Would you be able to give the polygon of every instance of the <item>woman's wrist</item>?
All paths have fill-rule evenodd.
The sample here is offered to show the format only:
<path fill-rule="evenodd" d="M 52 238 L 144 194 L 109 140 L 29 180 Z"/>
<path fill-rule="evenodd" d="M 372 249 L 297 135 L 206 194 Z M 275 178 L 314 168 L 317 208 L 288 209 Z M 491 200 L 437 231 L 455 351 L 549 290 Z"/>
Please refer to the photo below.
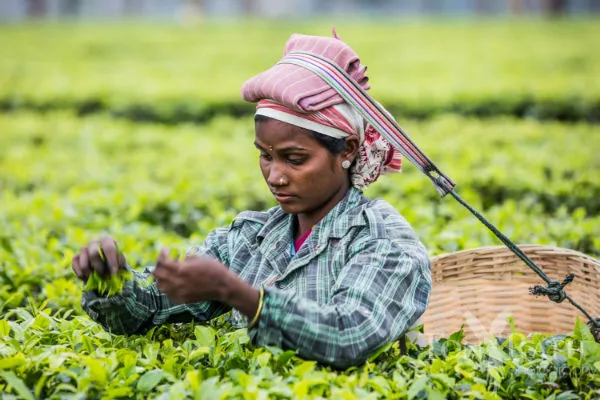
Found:
<path fill-rule="evenodd" d="M 263 288 L 262 287 L 259 291 L 259 300 L 257 309 L 252 319 L 249 321 L 248 328 L 249 329 L 257 325 L 263 306 L 264 302 L 264 298 L 265 292 Z"/>
<path fill-rule="evenodd" d="M 251 320 L 255 317 L 258 311 L 260 299 L 260 291 L 254 288 L 233 273 L 229 273 L 227 279 L 225 279 L 220 301 L 239 311 Z"/>

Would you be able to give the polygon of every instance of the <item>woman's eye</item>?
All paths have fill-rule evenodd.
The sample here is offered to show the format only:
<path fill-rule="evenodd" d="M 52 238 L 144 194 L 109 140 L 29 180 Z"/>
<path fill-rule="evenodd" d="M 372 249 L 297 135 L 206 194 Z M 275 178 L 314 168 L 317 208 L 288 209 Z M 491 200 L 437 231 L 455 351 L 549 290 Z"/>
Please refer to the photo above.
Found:
<path fill-rule="evenodd" d="M 304 158 L 288 158 L 288 162 L 294 165 L 300 165 L 304 162 Z"/>
<path fill-rule="evenodd" d="M 266 160 L 270 160 L 271 158 L 271 156 L 269 154 L 261 152 L 260 154 L 260 158 Z"/>

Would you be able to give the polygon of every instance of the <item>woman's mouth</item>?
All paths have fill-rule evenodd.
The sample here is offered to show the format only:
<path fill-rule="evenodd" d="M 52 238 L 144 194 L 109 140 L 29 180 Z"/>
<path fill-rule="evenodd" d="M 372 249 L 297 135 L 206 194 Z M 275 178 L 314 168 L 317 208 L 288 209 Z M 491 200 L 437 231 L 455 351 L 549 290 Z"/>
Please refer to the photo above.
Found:
<path fill-rule="evenodd" d="M 274 192 L 276 193 L 273 193 L 277 201 L 281 203 L 284 203 L 292 201 L 296 196 L 290 194 L 284 193 L 280 193 Z"/>

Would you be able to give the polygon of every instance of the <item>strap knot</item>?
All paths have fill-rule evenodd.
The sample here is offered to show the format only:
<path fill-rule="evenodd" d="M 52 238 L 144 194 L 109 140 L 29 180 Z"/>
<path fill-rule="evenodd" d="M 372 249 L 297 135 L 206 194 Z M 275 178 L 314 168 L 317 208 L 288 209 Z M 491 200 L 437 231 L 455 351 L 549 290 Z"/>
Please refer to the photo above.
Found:
<path fill-rule="evenodd" d="M 537 285 L 529 289 L 530 294 L 540 296 L 544 295 L 548 297 L 551 301 L 558 303 L 562 302 L 566 298 L 566 294 L 564 290 L 565 286 L 573 281 L 574 277 L 573 272 L 565 277 L 562 283 L 555 280 L 551 280 L 546 287 L 541 286 Z"/>

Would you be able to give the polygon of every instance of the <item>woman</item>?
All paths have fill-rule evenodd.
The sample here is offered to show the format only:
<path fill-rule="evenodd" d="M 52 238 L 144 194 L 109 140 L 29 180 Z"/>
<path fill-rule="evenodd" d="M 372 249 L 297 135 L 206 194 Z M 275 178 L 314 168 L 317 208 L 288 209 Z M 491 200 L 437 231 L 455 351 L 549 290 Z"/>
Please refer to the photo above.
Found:
<path fill-rule="evenodd" d="M 149 287 L 139 284 L 151 271 L 136 275 L 134 280 L 126 284 L 122 294 L 103 299 L 94 292 L 83 293 L 82 304 L 87 313 L 107 330 L 122 334 L 142 332 L 155 325 L 177 321 L 207 321 L 232 309 L 232 324 L 236 327 L 246 327 L 254 345 L 273 345 L 296 350 L 299 355 L 341 368 L 362 363 L 377 349 L 401 336 L 426 309 L 431 285 L 429 262 L 426 251 L 405 219 L 385 201 L 367 199 L 360 191 L 384 173 L 400 170 L 400 155 L 322 80 L 307 70 L 295 65 L 278 64 L 244 84 L 242 92 L 245 100 L 258 103 L 255 118 L 255 145 L 260 154 L 260 167 L 266 183 L 280 205 L 266 212 L 242 211 L 230 225 L 212 230 L 202 245 L 192 247 L 183 261 L 170 260 L 165 249 L 161 252 L 154 271 L 155 283 Z M 285 54 L 295 49 L 313 52 L 338 64 L 365 89 L 369 89 L 365 69 L 352 49 L 336 37 L 332 38 L 293 35 L 286 45 Z M 73 270 L 84 282 L 93 270 L 105 274 L 102 251 L 112 274 L 127 266 L 113 239 L 106 237 L 85 247 L 73 259 Z"/>

